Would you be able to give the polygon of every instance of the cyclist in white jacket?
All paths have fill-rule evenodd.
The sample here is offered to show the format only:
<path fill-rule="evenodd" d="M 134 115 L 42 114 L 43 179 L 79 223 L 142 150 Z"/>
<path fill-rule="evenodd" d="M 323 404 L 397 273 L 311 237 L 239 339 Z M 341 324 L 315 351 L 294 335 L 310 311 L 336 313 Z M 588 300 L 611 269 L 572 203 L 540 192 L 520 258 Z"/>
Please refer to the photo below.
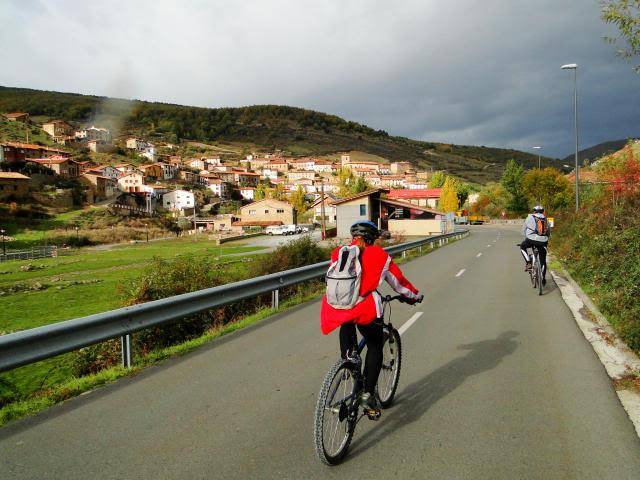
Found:
<path fill-rule="evenodd" d="M 550 235 L 550 230 L 543 206 L 538 205 L 533 208 L 533 213 L 528 215 L 524 223 L 523 228 L 524 241 L 520 244 L 521 252 L 525 260 L 525 271 L 530 271 L 532 264 L 531 257 L 527 249 L 535 245 L 538 247 L 543 276 L 542 281 L 543 286 L 546 285 L 546 259 L 547 247 Z"/>

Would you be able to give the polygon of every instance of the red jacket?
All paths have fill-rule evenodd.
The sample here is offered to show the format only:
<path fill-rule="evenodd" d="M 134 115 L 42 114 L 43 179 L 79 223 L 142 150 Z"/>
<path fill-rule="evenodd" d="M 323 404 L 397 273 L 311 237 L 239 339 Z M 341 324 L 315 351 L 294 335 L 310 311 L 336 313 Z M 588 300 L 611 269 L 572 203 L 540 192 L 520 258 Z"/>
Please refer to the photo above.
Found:
<path fill-rule="evenodd" d="M 321 329 L 323 334 L 327 334 L 344 323 L 351 322 L 358 324 L 368 324 L 382 315 L 382 305 L 381 296 L 375 291 L 385 280 L 398 293 L 413 300 L 418 297 L 418 291 L 404 276 L 389 254 L 380 247 L 372 245 L 365 247 L 361 254 L 360 260 L 362 268 L 362 273 L 360 289 L 360 296 L 364 299 L 349 310 L 336 309 L 327 303 L 326 294 L 323 298 L 321 309 Z M 331 260 L 332 264 L 337 261 L 340 246 L 332 251 Z"/>

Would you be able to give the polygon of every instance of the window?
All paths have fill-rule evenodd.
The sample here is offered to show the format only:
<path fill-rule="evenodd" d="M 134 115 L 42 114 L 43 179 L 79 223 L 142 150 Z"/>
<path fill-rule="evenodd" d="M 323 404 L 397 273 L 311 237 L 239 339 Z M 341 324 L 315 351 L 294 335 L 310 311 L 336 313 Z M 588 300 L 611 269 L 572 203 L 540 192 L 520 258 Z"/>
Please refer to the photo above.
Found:
<path fill-rule="evenodd" d="M 266 208 L 264 211 L 265 214 L 268 214 L 269 212 L 268 208 L 267 210 Z"/>
<path fill-rule="evenodd" d="M 254 215 L 256 214 L 256 210 L 249 210 L 249 215 Z"/>
<path fill-rule="evenodd" d="M 285 213 L 284 209 L 277 209 L 277 213 Z"/>
<path fill-rule="evenodd" d="M 365 216 L 366 214 L 366 204 L 362 204 L 358 207 L 360 207 L 360 214 L 361 216 Z"/>

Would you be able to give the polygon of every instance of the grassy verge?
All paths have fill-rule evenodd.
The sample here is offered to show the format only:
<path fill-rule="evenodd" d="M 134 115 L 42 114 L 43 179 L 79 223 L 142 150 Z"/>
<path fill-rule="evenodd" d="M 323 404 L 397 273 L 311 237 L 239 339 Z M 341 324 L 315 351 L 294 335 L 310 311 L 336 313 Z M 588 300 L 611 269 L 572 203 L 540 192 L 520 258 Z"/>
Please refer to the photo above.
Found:
<path fill-rule="evenodd" d="M 143 369 L 161 362 L 169 358 L 186 354 L 220 337 L 240 329 L 247 327 L 267 318 L 276 313 L 281 313 L 292 307 L 316 298 L 324 292 L 324 287 L 306 289 L 303 292 L 282 301 L 278 310 L 271 308 L 264 308 L 235 322 L 212 329 L 199 337 L 180 344 L 153 351 L 147 355 L 136 359 L 133 368 L 127 369 L 118 366 L 106 369 L 92 375 L 67 378 L 71 375 L 69 367 L 59 367 L 65 363 L 60 361 L 64 356 L 51 359 L 21 368 L 20 370 L 41 365 L 45 368 L 51 368 L 51 365 L 58 364 L 57 371 L 53 370 L 50 379 L 54 381 L 53 386 L 39 391 L 28 398 L 8 404 L 0 409 L 0 426 L 4 425 L 11 421 L 30 415 L 36 414 L 44 409 L 116 380 L 123 377 L 135 375 Z M 440 248 L 436 243 L 407 251 L 404 257 L 400 254 L 394 260 L 397 264 L 402 264 Z M 33 383 L 33 379 L 20 374 L 18 376 L 28 383 Z M 67 375 L 56 382 L 56 377 Z M 450 239 L 448 243 L 454 243 L 457 239 Z M 16 378 L 15 370 L 11 373 Z"/>

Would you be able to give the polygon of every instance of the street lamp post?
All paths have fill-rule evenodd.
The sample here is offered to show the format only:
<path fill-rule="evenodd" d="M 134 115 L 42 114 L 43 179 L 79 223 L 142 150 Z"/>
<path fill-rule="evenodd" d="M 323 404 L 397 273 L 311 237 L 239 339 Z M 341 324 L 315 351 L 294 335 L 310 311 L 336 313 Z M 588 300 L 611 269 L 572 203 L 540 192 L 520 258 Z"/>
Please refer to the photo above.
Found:
<path fill-rule="evenodd" d="M 533 146 L 532 148 L 538 151 L 538 168 L 540 171 L 541 167 L 541 162 L 540 149 L 543 147 L 539 146 Z"/>
<path fill-rule="evenodd" d="M 5 232 L 7 232 L 3 229 L 0 229 L 0 234 L 2 237 L 2 243 L 3 253 L 3 257 L 6 257 L 6 253 L 5 238 Z"/>
<path fill-rule="evenodd" d="M 578 64 L 566 64 L 561 67 L 561 69 L 569 70 L 573 70 L 574 74 L 574 126 L 575 148 L 575 208 L 577 212 L 579 208 L 579 175 L 578 152 L 578 124 L 577 101 L 577 72 Z"/>

